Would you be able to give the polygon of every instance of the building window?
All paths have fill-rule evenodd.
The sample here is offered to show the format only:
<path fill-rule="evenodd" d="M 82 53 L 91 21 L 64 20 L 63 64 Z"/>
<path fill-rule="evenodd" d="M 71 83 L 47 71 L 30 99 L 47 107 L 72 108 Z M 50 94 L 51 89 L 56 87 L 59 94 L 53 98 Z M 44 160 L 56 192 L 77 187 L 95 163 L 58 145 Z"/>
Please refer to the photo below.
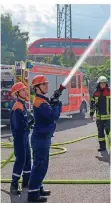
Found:
<path fill-rule="evenodd" d="M 73 76 L 71 80 L 71 88 L 76 88 L 77 87 L 76 82 L 76 76 Z"/>
<path fill-rule="evenodd" d="M 56 48 L 60 47 L 60 43 L 56 41 L 54 42 L 53 40 L 52 42 L 48 42 L 48 47 L 52 48 Z"/>
<path fill-rule="evenodd" d="M 107 46 L 107 53 L 110 54 L 110 43 L 108 43 Z"/>
<path fill-rule="evenodd" d="M 79 74 L 78 79 L 78 88 L 81 88 L 81 78 Z"/>
<path fill-rule="evenodd" d="M 72 42 L 72 48 L 87 48 L 90 44 L 90 42 Z M 65 47 L 65 41 L 61 42 L 60 43 L 60 47 L 63 48 Z M 67 41 L 66 44 L 67 47 L 70 47 L 70 41 Z"/>
<path fill-rule="evenodd" d="M 45 42 L 40 42 L 34 45 L 35 48 L 56 48 L 60 47 L 60 42 L 56 41 L 49 41 Z"/>
<path fill-rule="evenodd" d="M 87 48 L 90 44 L 90 42 L 72 42 L 72 47 L 75 48 Z"/>
<path fill-rule="evenodd" d="M 103 43 L 101 42 L 99 42 L 96 47 L 95 50 L 96 50 L 96 54 L 102 54 L 103 52 Z"/>
<path fill-rule="evenodd" d="M 33 60 L 33 55 L 28 55 L 28 59 L 31 60 Z"/>
<path fill-rule="evenodd" d="M 60 48 L 58 47 L 64 48 L 66 44 L 66 47 L 70 47 L 70 41 L 67 41 L 65 44 L 65 41 L 46 41 L 44 42 L 39 42 L 34 45 L 35 48 Z M 72 47 L 75 48 L 87 48 L 90 44 L 90 42 L 72 42 Z"/>

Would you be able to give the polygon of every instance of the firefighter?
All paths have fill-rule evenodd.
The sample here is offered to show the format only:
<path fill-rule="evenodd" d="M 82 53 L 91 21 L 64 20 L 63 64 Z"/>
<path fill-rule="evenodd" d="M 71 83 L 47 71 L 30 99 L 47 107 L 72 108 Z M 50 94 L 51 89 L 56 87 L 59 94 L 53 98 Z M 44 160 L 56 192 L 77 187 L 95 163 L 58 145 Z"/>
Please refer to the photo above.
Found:
<path fill-rule="evenodd" d="M 44 95 L 49 92 L 48 91 L 48 82 L 47 78 L 43 75 L 38 75 L 33 78 L 32 82 L 32 86 L 35 93 L 35 98 L 33 104 L 34 118 L 35 122 L 32 135 L 31 138 L 31 142 L 33 153 L 33 164 L 31 173 L 29 181 L 28 196 L 28 202 L 46 202 L 47 200 L 48 199 L 44 196 L 49 196 L 51 193 L 51 191 L 47 190 L 44 189 L 42 183 L 43 179 L 44 179 L 48 169 L 49 159 L 49 152 L 51 144 L 51 137 L 52 137 L 56 127 L 56 122 L 59 118 L 61 110 L 62 105 L 60 101 L 58 100 L 57 100 L 51 104 L 50 105 L 50 100 Z"/>
<path fill-rule="evenodd" d="M 96 109 L 96 122 L 98 130 L 98 138 L 100 149 L 99 147 L 98 151 L 104 151 L 106 150 L 106 146 L 105 135 L 104 130 L 106 133 L 108 137 L 110 133 L 110 88 L 108 86 L 108 81 L 106 77 L 104 76 L 100 76 L 97 81 L 97 87 L 94 93 L 93 92 L 93 97 L 91 99 L 90 112 L 90 116 L 91 120 L 93 120 L 93 116 Z"/>
<path fill-rule="evenodd" d="M 11 93 L 12 95 L 17 97 L 15 102 L 12 107 L 10 115 L 10 121 L 13 139 L 14 145 L 15 162 L 13 167 L 12 180 L 10 188 L 10 192 L 13 194 L 17 195 L 21 193 L 21 191 L 18 184 L 18 181 L 20 178 L 23 171 L 23 177 L 22 188 L 28 187 L 28 183 L 31 170 L 31 155 L 30 151 L 29 138 L 28 136 L 30 131 L 29 130 L 28 122 L 27 111 L 25 104 L 26 94 L 26 87 L 22 82 L 18 82 L 13 85 L 11 89 Z"/>

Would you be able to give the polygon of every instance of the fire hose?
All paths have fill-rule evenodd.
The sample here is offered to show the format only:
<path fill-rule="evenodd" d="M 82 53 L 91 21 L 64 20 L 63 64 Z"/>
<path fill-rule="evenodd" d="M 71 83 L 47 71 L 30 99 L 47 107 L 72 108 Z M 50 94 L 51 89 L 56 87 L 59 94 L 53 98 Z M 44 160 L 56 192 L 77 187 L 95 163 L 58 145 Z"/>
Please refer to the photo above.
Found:
<path fill-rule="evenodd" d="M 111 180 L 94 180 L 89 179 L 85 180 L 44 180 L 43 183 L 46 184 L 110 184 L 111 182 Z M 62 147 L 59 146 L 64 145 L 70 144 L 81 141 L 85 139 L 96 137 L 98 135 L 92 135 L 84 137 L 69 141 L 61 143 L 56 143 L 51 145 L 52 150 L 53 149 L 56 149 L 61 150 L 53 153 L 50 153 L 50 156 L 54 156 L 56 155 L 65 153 L 67 150 L 66 148 Z M 14 152 L 12 152 L 8 158 L 7 160 L 2 160 L 1 163 L 1 168 L 3 169 L 8 163 L 13 162 L 15 161 L 14 156 Z M 1 147 L 4 148 L 13 148 L 13 143 L 11 142 L 5 143 L 7 142 L 1 142 Z M 1 183 L 10 183 L 11 181 L 11 179 L 1 179 Z M 20 179 L 20 184 L 22 181 L 22 179 Z"/>
<path fill-rule="evenodd" d="M 46 184 L 110 184 L 111 182 L 111 180 L 44 180 L 43 183 Z M 65 153 L 67 150 L 66 148 L 62 147 L 59 146 L 62 145 L 71 144 L 73 143 L 84 140 L 84 139 L 93 138 L 91 137 L 95 137 L 98 135 L 92 135 L 84 137 L 74 140 L 61 143 L 56 143 L 51 145 L 51 148 L 54 149 L 58 149 L 61 151 L 55 152 L 50 154 L 50 156 L 52 156 Z M 59 98 L 61 95 L 63 90 L 67 88 L 62 85 L 60 85 L 59 89 L 55 90 L 55 91 L 51 98 L 50 97 L 50 101 L 52 104 L 58 102 Z M 12 158 L 14 157 L 14 151 L 8 158 L 7 160 L 2 160 L 1 163 L 1 168 L 4 168 L 8 163 L 13 162 L 16 160 Z M 13 148 L 13 143 L 7 142 L 9 143 L 1 142 L 1 147 L 4 148 Z M 11 179 L 1 179 L 1 183 L 10 183 L 11 181 Z M 32 119 L 29 123 L 29 127 L 31 127 L 34 123 L 34 119 Z M 21 178 L 19 182 L 22 182 Z"/>

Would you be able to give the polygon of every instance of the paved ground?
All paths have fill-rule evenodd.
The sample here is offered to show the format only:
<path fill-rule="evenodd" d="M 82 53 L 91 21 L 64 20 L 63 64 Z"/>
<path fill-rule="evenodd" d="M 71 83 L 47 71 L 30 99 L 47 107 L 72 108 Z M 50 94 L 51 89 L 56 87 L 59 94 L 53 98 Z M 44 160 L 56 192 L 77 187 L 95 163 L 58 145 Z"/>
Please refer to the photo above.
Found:
<path fill-rule="evenodd" d="M 98 145 L 97 138 L 91 138 L 86 140 L 85 140 L 68 145 L 63 146 L 67 148 L 67 152 L 64 154 L 58 155 L 50 158 L 50 162 L 49 169 L 47 174 L 46 179 L 76 179 L 110 179 L 109 161 L 109 157 L 107 153 L 101 154 L 97 152 Z M 51 189 L 52 193 L 48 199 L 48 203 L 110 203 L 110 189 L 109 185 L 45 185 L 45 188 Z M 81 137 L 97 133 L 96 132 L 96 127 L 95 123 L 88 123 L 87 120 L 83 121 L 74 120 L 68 119 L 63 119 L 58 122 L 57 127 L 57 131 L 54 138 L 53 137 L 52 143 L 58 142 L 62 142 L 75 139 Z M 27 203 L 27 190 L 24 190 L 21 196 L 19 197 L 14 196 L 10 196 L 9 189 L 10 184 L 2 184 L 2 203 Z M 10 178 L 12 170 L 12 163 L 6 166 L 2 171 L 2 178 Z M 12 150 L 6 149 L 2 149 L 2 160 L 7 158 L 11 151 Z M 7 141 L 6 139 L 2 138 L 2 140 Z M 10 132 L 5 131 L 6 134 Z M 2 134 L 4 133 L 2 130 Z"/>

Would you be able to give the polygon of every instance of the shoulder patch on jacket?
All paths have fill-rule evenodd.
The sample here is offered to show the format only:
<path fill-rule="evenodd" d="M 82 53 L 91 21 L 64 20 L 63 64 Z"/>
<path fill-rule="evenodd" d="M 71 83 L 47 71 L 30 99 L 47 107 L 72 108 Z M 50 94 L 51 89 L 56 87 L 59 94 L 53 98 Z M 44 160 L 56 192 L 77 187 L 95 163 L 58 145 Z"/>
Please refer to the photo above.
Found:
<path fill-rule="evenodd" d="M 16 111 L 14 110 L 19 109 L 23 111 L 23 104 L 17 101 L 16 101 L 12 108 L 12 110 Z"/>
<path fill-rule="evenodd" d="M 109 88 L 105 88 L 105 90 L 103 92 L 103 96 L 110 96 L 110 89 Z"/>
<path fill-rule="evenodd" d="M 47 103 L 48 105 L 48 102 L 44 99 L 39 97 L 35 97 L 34 100 L 33 104 L 35 107 L 39 107 L 42 103 Z"/>
<path fill-rule="evenodd" d="M 96 90 L 93 95 L 95 96 L 93 97 L 97 97 L 100 96 L 100 91 Z"/>

